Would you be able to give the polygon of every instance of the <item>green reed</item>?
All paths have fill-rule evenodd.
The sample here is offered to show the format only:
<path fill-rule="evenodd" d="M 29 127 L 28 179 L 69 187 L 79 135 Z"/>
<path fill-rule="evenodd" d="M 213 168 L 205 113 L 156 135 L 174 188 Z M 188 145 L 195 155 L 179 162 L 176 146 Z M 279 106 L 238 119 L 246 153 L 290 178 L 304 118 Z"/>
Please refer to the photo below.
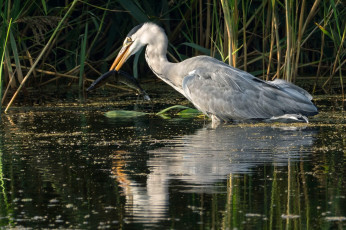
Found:
<path fill-rule="evenodd" d="M 8 24 L 7 29 L 6 36 L 1 38 L 0 43 L 1 43 L 1 47 L 2 49 L 0 53 L 1 53 L 0 68 L 0 101 L 2 100 L 2 96 L 3 80 L 2 73 L 3 67 L 3 63 L 5 55 L 7 43 L 10 32 L 10 30 L 12 22 L 12 18 L 11 18 Z M 6 31 L 5 30 L 5 28 L 1 28 L 2 32 Z M 0 111 L 1 111 L 1 107 L 2 107 L 0 102 Z M 1 116 L 1 112 L 0 112 L 0 116 Z"/>

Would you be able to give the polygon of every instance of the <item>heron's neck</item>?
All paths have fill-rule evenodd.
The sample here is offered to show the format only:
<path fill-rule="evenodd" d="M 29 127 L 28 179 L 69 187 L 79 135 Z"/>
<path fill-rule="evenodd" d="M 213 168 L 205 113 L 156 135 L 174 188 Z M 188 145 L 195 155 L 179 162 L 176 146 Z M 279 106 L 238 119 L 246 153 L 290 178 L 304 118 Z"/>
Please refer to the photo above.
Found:
<path fill-rule="evenodd" d="M 166 42 L 158 42 L 155 44 L 148 44 L 146 48 L 145 57 L 148 64 L 151 69 L 159 78 L 163 78 L 164 77 L 165 69 L 170 63 L 167 59 L 167 47 Z"/>
<path fill-rule="evenodd" d="M 157 33 L 154 39 L 147 45 L 145 53 L 146 60 L 149 66 L 156 76 L 160 78 L 179 92 L 183 94 L 181 86 L 181 81 L 174 70 L 178 63 L 172 63 L 167 60 L 167 48 L 168 40 L 166 35 L 163 31 L 162 33 Z"/>

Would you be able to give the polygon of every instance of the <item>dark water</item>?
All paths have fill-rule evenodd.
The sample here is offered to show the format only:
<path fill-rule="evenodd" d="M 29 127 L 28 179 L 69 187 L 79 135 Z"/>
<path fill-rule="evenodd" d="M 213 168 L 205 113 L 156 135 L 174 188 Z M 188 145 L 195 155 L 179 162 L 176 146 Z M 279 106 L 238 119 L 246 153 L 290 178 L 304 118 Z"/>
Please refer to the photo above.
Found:
<path fill-rule="evenodd" d="M 166 120 L 151 116 L 129 119 L 109 119 L 102 114 L 111 108 L 84 107 L 60 105 L 59 107 L 19 108 L 2 117 L 0 143 L 0 227 L 5 228 L 45 228 L 94 229 L 98 228 L 125 229 L 346 229 L 346 182 L 345 177 L 346 147 L 345 122 L 339 108 L 331 109 L 334 105 L 322 106 L 322 112 L 307 125 L 297 124 L 284 125 L 276 124 L 236 124 L 210 129 L 207 122 L 202 119 L 174 119 Z"/>

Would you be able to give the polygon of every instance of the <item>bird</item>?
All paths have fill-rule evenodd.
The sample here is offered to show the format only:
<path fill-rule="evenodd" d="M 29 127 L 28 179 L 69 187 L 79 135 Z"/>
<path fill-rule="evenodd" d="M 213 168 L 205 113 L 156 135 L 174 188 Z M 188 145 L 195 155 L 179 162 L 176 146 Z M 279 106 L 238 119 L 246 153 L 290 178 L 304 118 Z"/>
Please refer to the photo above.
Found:
<path fill-rule="evenodd" d="M 281 79 L 277 79 L 272 81 L 265 81 L 234 67 L 212 57 L 203 55 L 189 58 L 177 63 L 170 62 L 167 58 L 167 53 L 168 39 L 164 29 L 155 23 L 151 22 L 145 22 L 134 27 L 127 35 L 119 52 L 110 68 L 110 71 L 119 71 L 129 57 L 145 47 L 145 58 L 148 65 L 155 75 L 183 95 L 200 111 L 211 118 L 213 124 L 217 125 L 223 123 L 235 121 L 258 120 L 274 120 L 284 118 L 290 120 L 308 122 L 307 116 L 313 116 L 318 114 L 318 109 L 312 102 L 312 96 L 305 90 L 293 84 Z"/>

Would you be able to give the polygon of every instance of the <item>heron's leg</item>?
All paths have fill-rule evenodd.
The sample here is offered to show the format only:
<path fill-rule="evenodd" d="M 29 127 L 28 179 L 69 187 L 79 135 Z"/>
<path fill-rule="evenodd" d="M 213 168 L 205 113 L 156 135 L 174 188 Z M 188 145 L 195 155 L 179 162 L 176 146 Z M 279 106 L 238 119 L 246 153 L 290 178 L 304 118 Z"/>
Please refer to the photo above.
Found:
<path fill-rule="evenodd" d="M 212 128 L 215 128 L 221 124 L 221 120 L 215 115 L 211 115 L 212 123 Z"/>

